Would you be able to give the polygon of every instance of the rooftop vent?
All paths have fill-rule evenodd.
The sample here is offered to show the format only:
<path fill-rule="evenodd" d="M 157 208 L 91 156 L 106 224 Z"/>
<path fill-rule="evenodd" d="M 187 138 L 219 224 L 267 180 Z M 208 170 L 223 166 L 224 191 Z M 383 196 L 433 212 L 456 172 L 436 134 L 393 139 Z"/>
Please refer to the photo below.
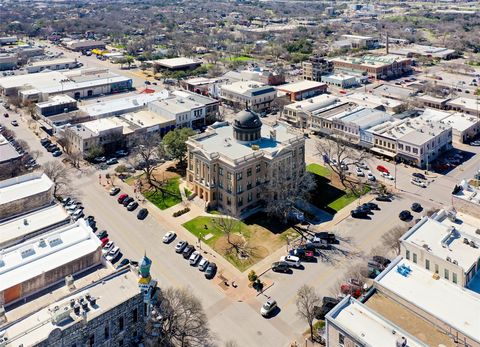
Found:
<path fill-rule="evenodd" d="M 26 249 L 25 249 L 21 251 L 21 254 L 22 258 L 26 258 L 35 254 L 35 250 L 31 247 Z"/>
<path fill-rule="evenodd" d="M 42 237 L 39 241 L 39 247 L 46 247 L 46 243 L 44 239 Z"/>
<path fill-rule="evenodd" d="M 457 260 L 453 260 L 453 264 L 458 265 L 458 261 Z"/>
<path fill-rule="evenodd" d="M 62 239 L 60 237 L 57 237 L 49 239 L 49 243 L 50 247 L 54 247 L 62 243 Z"/>

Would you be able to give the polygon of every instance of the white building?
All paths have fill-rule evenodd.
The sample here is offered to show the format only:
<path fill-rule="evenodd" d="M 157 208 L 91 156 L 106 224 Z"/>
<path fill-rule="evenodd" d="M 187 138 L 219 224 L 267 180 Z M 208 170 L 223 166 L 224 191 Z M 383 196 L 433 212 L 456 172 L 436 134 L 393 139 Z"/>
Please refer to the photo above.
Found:
<path fill-rule="evenodd" d="M 427 108 L 420 117 L 433 122 L 437 122 L 452 127 L 453 136 L 453 140 L 460 143 L 466 143 L 475 138 L 480 134 L 480 120 L 475 116 L 457 112 L 454 113 Z"/>
<path fill-rule="evenodd" d="M 29 63 L 25 68 L 28 73 L 37 73 L 46 70 L 50 71 L 59 70 L 63 70 L 72 69 L 78 67 L 78 63 L 76 59 L 68 58 L 60 58 L 60 59 L 40 61 Z"/>
<path fill-rule="evenodd" d="M 429 217 L 424 217 L 419 222 L 400 238 L 401 243 L 400 254 L 406 259 L 458 286 L 467 287 L 480 292 L 480 276 L 475 277 L 480 269 L 479 263 L 480 259 L 480 237 L 476 232 L 480 223 L 479 219 L 460 213 L 449 215 L 447 211 L 441 210 Z"/>
<path fill-rule="evenodd" d="M 272 106 L 272 102 L 276 99 L 277 92 L 274 88 L 255 81 L 239 81 L 229 84 L 225 84 L 221 86 L 220 98 L 226 103 L 238 108 L 243 108 L 247 107 L 254 111 L 262 111 L 267 110 Z"/>
<path fill-rule="evenodd" d="M 334 86 L 340 88 L 345 89 L 359 86 L 360 85 L 359 81 L 357 77 L 351 75 L 341 74 L 332 74 L 330 75 L 326 75 L 321 77 L 321 81 L 325 83 L 330 86 Z"/>

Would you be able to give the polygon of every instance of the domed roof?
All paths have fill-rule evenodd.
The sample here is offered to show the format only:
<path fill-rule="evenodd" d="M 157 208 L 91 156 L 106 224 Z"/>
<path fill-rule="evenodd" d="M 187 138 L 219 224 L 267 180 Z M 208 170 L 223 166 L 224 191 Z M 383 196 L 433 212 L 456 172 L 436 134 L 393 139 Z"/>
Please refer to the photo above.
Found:
<path fill-rule="evenodd" d="M 256 129 L 261 127 L 262 123 L 258 115 L 247 109 L 247 110 L 240 111 L 236 116 L 234 121 L 234 125 L 236 128 L 247 129 Z"/>

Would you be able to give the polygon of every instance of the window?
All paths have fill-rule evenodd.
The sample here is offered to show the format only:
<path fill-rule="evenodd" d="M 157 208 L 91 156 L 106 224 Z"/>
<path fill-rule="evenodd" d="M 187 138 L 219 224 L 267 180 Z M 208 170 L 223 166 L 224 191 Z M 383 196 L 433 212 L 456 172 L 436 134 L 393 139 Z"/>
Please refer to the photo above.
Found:
<path fill-rule="evenodd" d="M 89 341 L 89 346 L 94 346 L 95 341 L 95 337 L 93 333 L 91 336 L 90 334 Z"/>
<path fill-rule="evenodd" d="M 430 262 L 427 258 L 425 261 L 425 268 L 428 270 L 430 270 Z"/>
<path fill-rule="evenodd" d="M 223 194 L 219 193 L 221 194 L 218 195 L 219 201 L 223 201 Z"/>
<path fill-rule="evenodd" d="M 219 175 L 222 176 L 223 176 L 223 168 L 220 167 L 219 170 Z"/>
<path fill-rule="evenodd" d="M 105 340 L 108 340 L 110 336 L 109 331 L 109 327 L 107 326 L 105 326 L 104 332 Z"/>
<path fill-rule="evenodd" d="M 229 172 L 227 172 L 227 179 L 230 180 L 231 180 L 232 176 L 233 175 Z"/>
<path fill-rule="evenodd" d="M 133 323 L 137 323 L 138 319 L 138 311 L 136 307 L 133 311 Z"/>
<path fill-rule="evenodd" d="M 258 164 L 256 166 L 256 171 L 257 173 L 261 171 L 261 166 L 262 165 Z"/>
<path fill-rule="evenodd" d="M 240 172 L 236 174 L 236 180 L 239 181 L 242 179 L 242 172 Z"/>
<path fill-rule="evenodd" d="M 248 194 L 247 201 L 250 202 L 252 201 L 253 197 L 252 196 L 252 192 L 249 192 Z"/>
<path fill-rule="evenodd" d="M 237 194 L 241 194 L 243 192 L 243 188 L 242 185 L 238 184 L 240 185 L 237 185 L 237 189 L 236 190 Z"/>
<path fill-rule="evenodd" d="M 438 264 L 435 264 L 435 273 L 438 274 L 439 273 L 439 269 Z"/>
<path fill-rule="evenodd" d="M 247 190 L 253 189 L 252 188 L 252 183 L 250 180 L 247 185 Z"/>
<path fill-rule="evenodd" d="M 240 206 L 244 205 L 243 204 L 243 197 L 238 197 L 237 201 L 237 205 Z"/>
<path fill-rule="evenodd" d="M 409 260 L 410 260 L 410 251 L 408 250 L 406 250 L 406 259 Z"/>
<path fill-rule="evenodd" d="M 343 346 L 344 344 L 344 340 L 345 338 L 343 334 L 339 333 L 339 345 Z"/>
<path fill-rule="evenodd" d="M 223 189 L 223 182 L 221 179 L 218 183 L 219 188 Z"/>
<path fill-rule="evenodd" d="M 448 269 L 444 269 L 444 278 L 448 280 L 449 280 L 449 270 Z"/>
<path fill-rule="evenodd" d="M 250 177 L 252 174 L 252 168 L 248 168 L 247 171 L 247 177 Z"/>
<path fill-rule="evenodd" d="M 229 205 L 230 207 L 231 203 L 231 198 L 227 196 L 227 205 Z"/>
<path fill-rule="evenodd" d="M 417 263 L 417 254 L 415 253 L 413 253 L 413 262 L 416 263 Z"/>
<path fill-rule="evenodd" d="M 120 331 L 124 330 L 124 319 L 125 318 L 121 317 L 118 319 L 119 329 Z"/>
<path fill-rule="evenodd" d="M 456 273 L 452 273 L 452 279 L 453 283 L 457 284 L 457 274 Z"/>

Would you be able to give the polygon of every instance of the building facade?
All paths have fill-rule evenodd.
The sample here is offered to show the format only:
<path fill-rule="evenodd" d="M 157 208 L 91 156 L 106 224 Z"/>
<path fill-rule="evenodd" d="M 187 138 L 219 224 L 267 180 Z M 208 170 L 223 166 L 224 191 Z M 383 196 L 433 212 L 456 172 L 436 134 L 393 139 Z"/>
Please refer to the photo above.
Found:
<path fill-rule="evenodd" d="M 264 202 L 272 199 L 272 195 L 280 195 L 282 191 L 275 191 L 275 187 L 266 188 L 269 182 L 280 175 L 284 175 L 286 181 L 296 184 L 297 180 L 303 175 L 305 166 L 304 139 L 300 134 L 290 133 L 284 125 L 263 126 L 259 116 L 250 111 L 243 111 L 238 114 L 232 125 L 225 122 L 211 128 L 204 133 L 190 138 L 187 142 L 188 152 L 187 182 L 190 189 L 204 201 L 207 207 L 219 209 L 232 216 L 239 217 L 253 210 L 262 208 Z"/>
<path fill-rule="evenodd" d="M 272 106 L 272 102 L 276 99 L 277 92 L 273 87 L 261 84 L 261 83 L 253 81 L 239 81 L 229 84 L 225 84 L 221 86 L 220 97 L 222 101 L 236 108 L 243 108 L 247 107 L 254 111 L 259 112 L 267 110 Z"/>
<path fill-rule="evenodd" d="M 331 74 L 333 71 L 333 63 L 323 57 L 319 56 L 312 56 L 308 61 L 302 62 L 303 76 L 303 80 L 309 80 L 318 82 L 322 82 L 322 76 Z"/>
<path fill-rule="evenodd" d="M 373 79 L 380 79 L 385 80 L 400 77 L 411 72 L 411 60 L 407 58 L 403 58 L 391 55 L 381 56 L 374 56 L 367 55 L 360 57 L 343 57 L 333 58 L 332 61 L 335 71 L 341 71 L 339 72 L 363 74 L 370 77 Z"/>

